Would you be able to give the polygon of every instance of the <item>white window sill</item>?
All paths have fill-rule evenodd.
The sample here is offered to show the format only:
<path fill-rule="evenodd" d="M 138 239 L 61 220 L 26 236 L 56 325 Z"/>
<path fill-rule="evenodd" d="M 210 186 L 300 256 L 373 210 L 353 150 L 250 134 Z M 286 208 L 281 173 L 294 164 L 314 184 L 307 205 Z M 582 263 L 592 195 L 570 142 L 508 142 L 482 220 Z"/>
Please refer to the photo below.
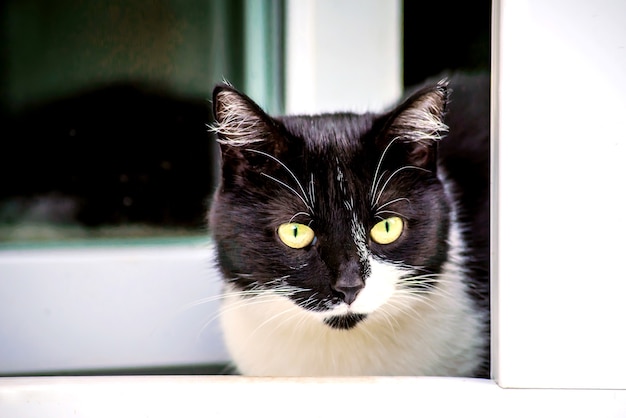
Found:
<path fill-rule="evenodd" d="M 231 417 L 260 416 L 286 416 L 293 417 L 344 416 L 395 417 L 402 416 L 453 417 L 470 416 L 493 417 L 622 417 L 626 416 L 626 391 L 606 390 L 567 390 L 501 389 L 493 381 L 468 379 L 416 377 L 394 378 L 344 378 L 338 379 L 300 378 L 247 378 L 234 376 L 200 377 L 179 376 L 175 377 L 76 377 L 0 378 L 0 417 L 39 416 L 54 417 L 123 417 L 127 416 L 174 417 L 227 416 Z"/>
<path fill-rule="evenodd" d="M 228 359 L 220 334 L 216 313 L 219 301 L 214 298 L 220 291 L 220 282 L 212 260 L 212 251 L 206 243 L 190 242 L 185 244 L 101 247 L 97 246 L 0 251 L 0 374 L 9 375 L 134 368 L 151 368 L 222 363 Z"/>

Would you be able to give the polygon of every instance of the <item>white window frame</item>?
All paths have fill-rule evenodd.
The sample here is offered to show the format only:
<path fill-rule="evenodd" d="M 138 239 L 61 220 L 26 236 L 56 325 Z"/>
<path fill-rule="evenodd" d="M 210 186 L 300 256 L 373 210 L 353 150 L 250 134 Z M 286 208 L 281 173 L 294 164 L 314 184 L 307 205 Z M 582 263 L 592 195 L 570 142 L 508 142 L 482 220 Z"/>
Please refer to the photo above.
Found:
<path fill-rule="evenodd" d="M 626 302 L 626 274 L 621 266 L 626 232 L 624 188 L 626 151 L 626 130 L 623 120 L 626 113 L 626 27 L 621 23 L 626 13 L 626 3 L 616 0 L 600 0 L 592 2 L 572 2 L 565 0 L 502 0 L 496 3 L 494 86 L 494 174 L 493 291 L 494 377 L 501 386 L 527 388 L 626 389 Z"/>
<path fill-rule="evenodd" d="M 259 379 L 238 377 L 0 378 L 0 416 L 62 416 L 70 411 L 77 416 L 204 416 L 208 413 L 236 416 L 272 412 L 274 416 L 318 416 L 330 410 L 335 414 L 458 416 L 520 416 L 617 417 L 626 416 L 626 348 L 623 331 L 625 282 L 620 263 L 620 238 L 626 235 L 624 202 L 617 198 L 623 188 L 626 132 L 621 120 L 626 113 L 626 55 L 623 50 L 626 33 L 621 22 L 625 6 L 618 0 L 599 0 L 591 4 L 579 4 L 561 0 L 495 0 L 493 26 L 493 255 L 493 380 L 441 378 Z M 190 249 L 195 255 L 170 256 L 156 250 L 147 255 L 146 267 L 158 260 L 164 261 L 153 273 L 177 273 L 185 258 L 197 275 L 206 267 L 205 249 L 199 244 Z M 7 260 L 19 256 L 14 252 L 1 252 L 0 257 L 0 282 L 7 280 Z M 289 1 L 288 8 L 300 7 L 312 7 L 312 2 Z M 15 322 L 5 317 L 0 303 L 1 329 Z M 326 21 L 317 4 L 314 21 Z M 143 262 L 130 254 L 119 255 L 131 262 Z M 27 263 L 33 265 L 48 257 L 41 254 Z M 104 256 L 96 270 L 105 269 L 109 262 Z M 313 42 L 311 61 L 321 53 Z M 570 232 L 585 233 L 585 240 L 575 239 Z M 15 289 L 2 288 L 3 302 L 11 299 L 3 293 Z M 198 298 L 193 291 L 179 298 Z M 591 201 L 579 198 L 583 192 Z"/>

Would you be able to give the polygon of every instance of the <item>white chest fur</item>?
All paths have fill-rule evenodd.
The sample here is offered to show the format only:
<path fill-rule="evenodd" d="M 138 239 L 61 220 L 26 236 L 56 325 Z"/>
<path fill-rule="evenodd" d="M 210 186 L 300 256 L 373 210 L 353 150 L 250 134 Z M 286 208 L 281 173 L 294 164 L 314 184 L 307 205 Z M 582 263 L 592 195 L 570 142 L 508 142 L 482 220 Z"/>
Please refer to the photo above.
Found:
<path fill-rule="evenodd" d="M 368 311 L 367 304 L 379 305 L 366 319 L 350 330 L 333 329 L 322 322 L 322 314 L 309 312 L 298 307 L 285 296 L 270 294 L 249 298 L 242 298 L 231 289 L 227 289 L 221 312 L 221 318 L 226 344 L 240 372 L 246 375 L 263 376 L 339 376 L 362 375 L 414 375 L 467 376 L 479 365 L 483 351 L 484 314 L 475 311 L 462 282 L 462 272 L 454 258 L 460 244 L 457 233 L 451 233 L 451 260 L 447 262 L 437 285 L 419 298 L 409 297 L 397 289 L 397 277 L 389 267 L 373 261 L 373 272 L 363 292 L 362 307 L 355 310 Z M 381 293 L 384 300 L 377 298 Z"/>

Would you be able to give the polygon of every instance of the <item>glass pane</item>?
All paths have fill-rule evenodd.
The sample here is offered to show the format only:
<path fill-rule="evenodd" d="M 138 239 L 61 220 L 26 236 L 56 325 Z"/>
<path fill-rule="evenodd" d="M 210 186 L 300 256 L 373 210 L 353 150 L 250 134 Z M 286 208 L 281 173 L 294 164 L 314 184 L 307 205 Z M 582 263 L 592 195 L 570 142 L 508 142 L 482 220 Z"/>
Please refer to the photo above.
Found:
<path fill-rule="evenodd" d="M 114 0 L 103 2 L 31 0 L 9 0 L 2 3 L 1 116 L 4 127 L 0 169 L 0 244 L 47 241 L 72 238 L 185 236 L 205 234 L 205 213 L 215 180 L 215 146 L 205 127 L 210 121 L 210 101 L 212 86 L 224 78 L 237 85 L 243 82 L 243 1 Z"/>

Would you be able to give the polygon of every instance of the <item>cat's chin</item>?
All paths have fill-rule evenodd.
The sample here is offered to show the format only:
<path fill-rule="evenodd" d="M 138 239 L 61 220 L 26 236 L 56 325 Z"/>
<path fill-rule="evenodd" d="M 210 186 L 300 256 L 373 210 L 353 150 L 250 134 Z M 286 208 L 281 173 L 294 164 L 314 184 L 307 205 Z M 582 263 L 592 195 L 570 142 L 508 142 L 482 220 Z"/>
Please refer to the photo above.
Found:
<path fill-rule="evenodd" d="M 353 328 L 359 323 L 364 320 L 367 316 L 366 314 L 352 313 L 347 313 L 347 314 L 331 316 L 324 319 L 324 323 L 330 327 L 334 329 L 344 330 L 348 330 Z"/>

